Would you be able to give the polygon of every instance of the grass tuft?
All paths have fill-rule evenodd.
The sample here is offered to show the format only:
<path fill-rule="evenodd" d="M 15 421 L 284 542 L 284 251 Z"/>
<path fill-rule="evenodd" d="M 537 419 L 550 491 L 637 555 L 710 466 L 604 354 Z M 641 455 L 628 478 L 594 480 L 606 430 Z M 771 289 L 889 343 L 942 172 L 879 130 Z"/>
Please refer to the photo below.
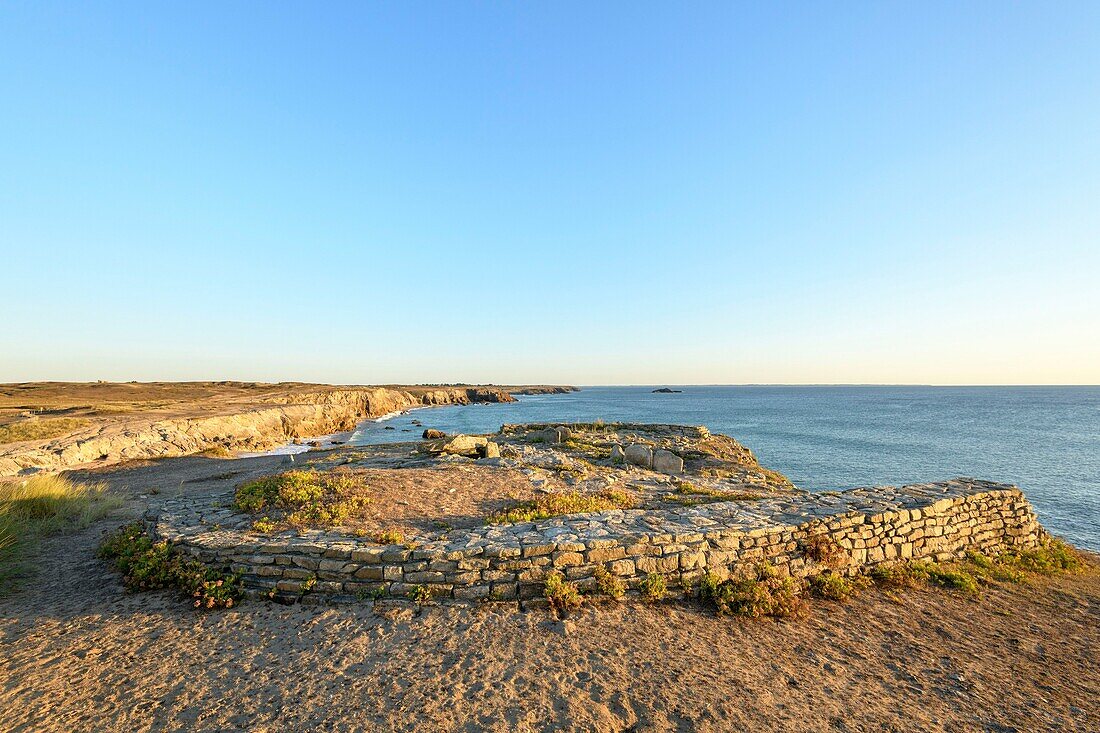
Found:
<path fill-rule="evenodd" d="M 77 531 L 106 516 L 122 504 L 122 499 L 106 494 L 106 484 L 82 484 L 57 475 L 40 475 L 22 481 L 0 482 L 0 594 L 5 594 L 17 587 L 19 581 L 31 573 L 28 557 L 40 538 L 67 531 Z"/>
<path fill-rule="evenodd" d="M 394 529 L 388 529 L 379 533 L 375 539 L 378 544 L 389 545 L 400 545 L 405 543 L 405 539 L 404 535 L 401 531 Z"/>
<path fill-rule="evenodd" d="M 757 494 L 746 492 L 724 491 L 707 487 L 702 487 L 685 480 L 675 480 L 676 492 L 665 497 L 684 506 L 690 506 L 727 501 L 738 501 L 757 500 L 762 497 Z"/>
<path fill-rule="evenodd" d="M 583 597 L 575 584 L 566 581 L 564 575 L 559 571 L 553 571 L 546 576 L 544 594 L 553 610 L 559 614 L 580 608 L 584 601 Z"/>
<path fill-rule="evenodd" d="M 665 579 L 660 575 L 656 573 L 650 573 L 639 583 L 639 591 L 644 599 L 655 602 L 663 599 L 667 593 L 667 588 Z"/>
<path fill-rule="evenodd" d="M 869 582 L 865 576 L 858 576 L 850 578 L 835 573 L 827 572 L 807 577 L 808 588 L 818 597 L 836 601 L 844 601 L 866 586 Z"/>
<path fill-rule="evenodd" d="M 611 489 L 597 494 L 582 494 L 575 491 L 571 492 L 547 494 L 530 501 L 520 501 L 507 508 L 488 516 L 486 520 L 487 524 L 512 524 L 522 522 L 537 521 L 557 516 L 604 511 L 614 509 L 629 509 L 636 505 L 635 497 L 628 492 L 620 489 Z"/>
<path fill-rule="evenodd" d="M 25 420 L 0 426 L 0 444 L 25 441 L 44 440 L 67 434 L 88 426 L 90 421 L 77 418 L 51 418 L 45 419 L 31 418 Z"/>

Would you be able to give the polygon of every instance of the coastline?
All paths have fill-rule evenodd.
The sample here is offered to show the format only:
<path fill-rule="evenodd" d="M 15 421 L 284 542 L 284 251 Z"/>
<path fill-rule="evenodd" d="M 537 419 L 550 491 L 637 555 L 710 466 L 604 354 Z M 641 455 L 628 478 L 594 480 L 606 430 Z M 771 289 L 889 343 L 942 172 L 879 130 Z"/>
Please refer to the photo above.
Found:
<path fill-rule="evenodd" d="M 123 395 L 131 398 L 129 402 L 110 401 L 110 410 L 93 408 L 75 431 L 47 439 L 0 445 L 0 476 L 107 466 L 130 461 L 182 456 L 207 452 L 220 456 L 232 452 L 260 452 L 313 436 L 329 436 L 353 430 L 362 419 L 379 417 L 414 407 L 515 401 L 513 394 L 565 393 L 576 387 L 543 385 L 497 386 L 419 386 L 345 387 L 326 385 L 259 385 L 252 383 L 157 383 L 142 385 L 42 383 L 26 385 L 6 385 L 0 412 L 13 422 L 39 420 L 38 415 L 71 414 L 91 401 Z M 173 401 L 135 400 L 130 393 L 141 389 L 141 398 L 169 394 Z M 29 406 L 44 404 L 57 408 L 33 413 Z"/>

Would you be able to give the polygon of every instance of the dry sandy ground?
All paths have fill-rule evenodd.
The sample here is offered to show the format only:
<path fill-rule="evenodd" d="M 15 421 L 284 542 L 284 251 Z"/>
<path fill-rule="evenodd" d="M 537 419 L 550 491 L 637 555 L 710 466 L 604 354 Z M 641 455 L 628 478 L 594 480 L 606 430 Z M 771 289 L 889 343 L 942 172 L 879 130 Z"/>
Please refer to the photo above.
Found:
<path fill-rule="evenodd" d="M 98 538 L 122 518 L 44 544 L 40 574 L 26 589 L 0 602 L 0 731 L 303 730 L 618 731 L 830 730 L 847 731 L 1100 731 L 1100 577 L 1095 573 L 1039 581 L 1031 586 L 988 589 L 980 600 L 932 590 L 901 591 L 896 601 L 874 590 L 848 603 L 815 602 L 808 620 L 780 622 L 718 618 L 689 604 L 600 606 L 559 623 L 543 611 L 520 612 L 514 605 L 427 608 L 418 615 L 402 603 L 330 608 L 251 602 L 227 612 L 197 613 L 168 593 L 125 594 L 116 575 L 93 557 Z M 211 469 L 197 459 L 183 459 L 178 465 Z M 123 471 L 111 475 L 113 486 L 126 483 Z M 140 511 L 142 500 L 131 499 L 128 511 Z"/>

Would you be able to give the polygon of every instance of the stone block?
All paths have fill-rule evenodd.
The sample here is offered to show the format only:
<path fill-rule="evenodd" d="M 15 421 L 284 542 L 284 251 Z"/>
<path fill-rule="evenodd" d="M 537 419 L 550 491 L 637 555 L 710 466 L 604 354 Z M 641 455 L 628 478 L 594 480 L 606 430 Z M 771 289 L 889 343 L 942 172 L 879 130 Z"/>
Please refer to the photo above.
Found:
<path fill-rule="evenodd" d="M 682 458 L 674 453 L 664 450 L 656 450 L 652 456 L 652 466 L 655 471 L 667 474 L 678 474 L 683 473 L 684 467 L 684 463 Z"/>
<path fill-rule="evenodd" d="M 651 447 L 643 444 L 632 444 L 627 446 L 624 453 L 626 462 L 635 465 L 647 468 L 653 468 L 653 451 Z"/>

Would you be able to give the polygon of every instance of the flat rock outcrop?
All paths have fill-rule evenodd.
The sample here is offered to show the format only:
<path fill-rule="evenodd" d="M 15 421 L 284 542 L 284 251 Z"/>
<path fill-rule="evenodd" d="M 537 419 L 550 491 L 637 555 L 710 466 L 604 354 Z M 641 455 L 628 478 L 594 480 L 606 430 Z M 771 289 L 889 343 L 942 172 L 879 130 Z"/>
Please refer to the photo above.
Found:
<path fill-rule="evenodd" d="M 325 435 L 353 429 L 359 420 L 423 406 L 510 402 L 515 400 L 508 388 L 480 386 L 472 387 L 398 387 L 342 388 L 319 385 L 296 385 L 281 389 L 268 384 L 250 394 L 246 384 L 225 398 L 216 394 L 217 383 L 209 383 L 213 396 L 205 394 L 194 402 L 177 404 L 164 416 L 153 410 L 90 418 L 92 425 L 53 439 L 0 445 L 0 476 L 39 470 L 55 471 L 90 465 L 102 466 L 132 460 L 181 456 L 213 450 L 258 451 L 274 448 L 296 438 Z M 538 387 L 529 389 L 571 391 L 570 387 Z M 108 385 L 119 389 L 127 385 Z M 83 385 L 90 390 L 97 385 Z M 56 391 L 57 385 L 46 385 Z"/>

